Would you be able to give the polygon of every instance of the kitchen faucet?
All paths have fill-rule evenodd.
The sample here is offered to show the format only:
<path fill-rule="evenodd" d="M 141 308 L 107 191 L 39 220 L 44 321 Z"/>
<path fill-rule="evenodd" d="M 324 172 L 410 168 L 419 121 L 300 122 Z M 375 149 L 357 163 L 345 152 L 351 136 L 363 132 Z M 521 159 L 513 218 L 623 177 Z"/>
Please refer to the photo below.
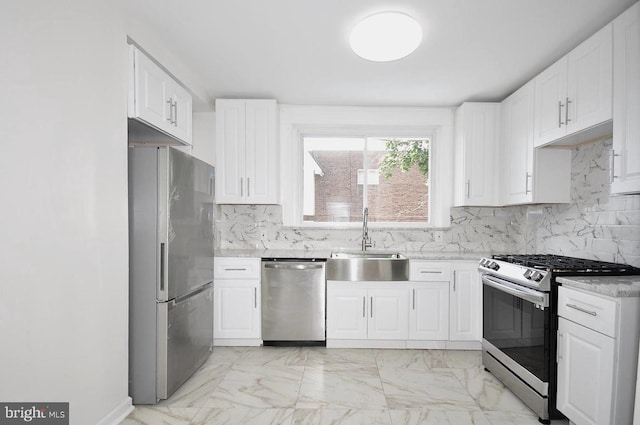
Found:
<path fill-rule="evenodd" d="M 373 246 L 371 240 L 371 239 L 368 233 L 368 207 L 364 207 L 363 212 L 363 224 L 362 247 L 362 251 L 366 251 L 367 246 L 368 247 L 372 247 Z"/>

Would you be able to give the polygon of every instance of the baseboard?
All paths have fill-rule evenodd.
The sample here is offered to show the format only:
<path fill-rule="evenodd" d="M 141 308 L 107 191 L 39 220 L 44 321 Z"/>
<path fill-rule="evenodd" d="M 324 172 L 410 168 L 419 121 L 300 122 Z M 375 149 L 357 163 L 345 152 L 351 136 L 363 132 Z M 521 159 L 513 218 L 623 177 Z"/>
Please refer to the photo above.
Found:
<path fill-rule="evenodd" d="M 117 406 L 99 421 L 96 425 L 119 425 L 134 409 L 131 397 L 127 397 L 124 401 Z"/>
<path fill-rule="evenodd" d="M 361 348 L 384 349 L 402 349 L 406 348 L 406 340 L 340 340 L 334 339 L 332 340 L 327 340 L 326 344 L 327 348 Z"/>

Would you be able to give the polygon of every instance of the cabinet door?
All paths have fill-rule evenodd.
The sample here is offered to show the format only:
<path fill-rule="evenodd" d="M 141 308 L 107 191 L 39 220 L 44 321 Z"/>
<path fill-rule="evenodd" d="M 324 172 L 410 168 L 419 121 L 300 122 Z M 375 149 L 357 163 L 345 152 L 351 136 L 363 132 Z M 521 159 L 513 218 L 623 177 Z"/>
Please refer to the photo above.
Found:
<path fill-rule="evenodd" d="M 408 292 L 408 286 L 394 282 L 393 287 L 385 288 L 368 289 L 369 301 L 368 334 L 368 339 L 406 340 L 408 337 L 408 305 L 409 301 Z"/>
<path fill-rule="evenodd" d="M 327 287 L 327 339 L 367 339 L 367 290 L 354 283 L 341 284 L 328 282 Z"/>
<path fill-rule="evenodd" d="M 611 411 L 614 365 L 614 339 L 574 323 L 561 317 L 559 321 L 558 338 L 558 373 L 557 408 L 574 423 L 599 425 L 611 423 Z"/>
<path fill-rule="evenodd" d="M 475 263 L 467 265 L 456 265 L 453 272 L 453 281 L 450 286 L 450 326 L 449 339 L 453 341 L 481 341 L 481 336 L 482 322 L 480 310 L 481 303 L 480 290 L 481 281 L 480 276 L 477 270 L 477 265 Z"/>
<path fill-rule="evenodd" d="M 173 81 L 168 84 L 168 94 L 173 104 L 173 125 L 172 134 L 187 143 L 192 145 L 192 97 L 184 88 Z"/>
<path fill-rule="evenodd" d="M 134 116 L 163 131 L 171 133 L 171 115 L 169 99 L 168 86 L 170 79 L 168 75 L 145 55 L 138 50 L 132 47 L 134 58 Z"/>
<path fill-rule="evenodd" d="M 568 82 L 566 104 L 566 127 L 568 135 L 612 119 L 612 90 L 613 54 L 612 25 L 608 25 L 571 51 L 568 56 Z"/>
<path fill-rule="evenodd" d="M 563 57 L 540 74 L 533 80 L 535 88 L 534 137 L 534 145 L 539 146 L 562 137 L 566 134 L 566 108 L 567 86 L 567 70 L 568 62 L 567 57 Z"/>
<path fill-rule="evenodd" d="M 277 106 L 275 100 L 246 100 L 245 106 L 246 132 L 245 165 L 245 187 L 246 202 L 259 204 L 272 203 L 278 203 L 277 166 L 278 153 L 277 144 Z"/>
<path fill-rule="evenodd" d="M 260 322 L 261 316 L 260 293 L 259 282 L 254 280 L 217 280 L 214 284 L 214 338 L 219 339 L 228 338 L 232 339 L 249 338 L 260 338 L 261 330 Z"/>
<path fill-rule="evenodd" d="M 245 100 L 220 99 L 216 100 L 216 203 L 242 203 L 246 193 L 245 160 Z"/>
<path fill-rule="evenodd" d="M 447 340 L 449 337 L 449 281 L 445 282 L 411 282 L 409 321 L 409 339 L 414 340 Z"/>
<path fill-rule="evenodd" d="M 614 64 L 613 148 L 611 170 L 611 192 L 616 194 L 635 193 L 640 193 L 640 62 L 640 3 L 637 3 L 613 21 L 614 41 Z"/>
<path fill-rule="evenodd" d="M 532 198 L 533 146 L 533 102 L 534 98 L 533 87 L 534 81 L 530 81 L 504 101 L 502 107 L 504 128 L 503 150 L 504 156 L 502 161 L 505 165 L 503 169 L 502 181 L 505 186 L 503 190 L 505 194 L 504 204 L 514 204 L 531 202 Z"/>
<path fill-rule="evenodd" d="M 455 154 L 456 158 L 455 183 L 455 205 L 496 205 L 496 191 L 497 177 L 496 157 L 498 150 L 498 142 L 500 105 L 496 103 L 464 103 L 456 112 Z"/>

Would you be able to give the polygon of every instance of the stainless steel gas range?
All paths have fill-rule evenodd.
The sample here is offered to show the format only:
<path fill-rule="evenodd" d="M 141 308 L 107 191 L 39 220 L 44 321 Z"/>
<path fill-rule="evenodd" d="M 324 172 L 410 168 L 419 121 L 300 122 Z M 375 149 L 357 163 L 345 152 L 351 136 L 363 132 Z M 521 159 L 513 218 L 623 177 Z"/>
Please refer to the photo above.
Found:
<path fill-rule="evenodd" d="M 549 423 L 550 419 L 564 418 L 556 408 L 557 371 L 556 366 L 556 335 L 558 327 L 556 278 L 562 276 L 624 275 L 640 273 L 640 269 L 626 265 L 553 255 L 495 255 L 491 258 L 482 258 L 478 268 L 482 276 L 483 288 L 483 366 L 496 377 L 536 413 L 541 423 Z"/>

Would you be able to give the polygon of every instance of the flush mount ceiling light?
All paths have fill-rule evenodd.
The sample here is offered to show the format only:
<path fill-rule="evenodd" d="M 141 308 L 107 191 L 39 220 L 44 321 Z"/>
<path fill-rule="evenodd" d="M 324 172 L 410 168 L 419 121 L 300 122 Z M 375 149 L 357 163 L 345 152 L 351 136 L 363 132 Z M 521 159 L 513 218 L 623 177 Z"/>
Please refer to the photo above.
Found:
<path fill-rule="evenodd" d="M 352 31 L 350 39 L 350 44 L 353 51 L 359 56 L 370 61 L 381 62 L 393 61 L 409 55 L 418 47 L 422 39 L 422 30 L 416 20 L 409 16 L 398 12 L 383 12 L 369 16 L 356 25 Z"/>

